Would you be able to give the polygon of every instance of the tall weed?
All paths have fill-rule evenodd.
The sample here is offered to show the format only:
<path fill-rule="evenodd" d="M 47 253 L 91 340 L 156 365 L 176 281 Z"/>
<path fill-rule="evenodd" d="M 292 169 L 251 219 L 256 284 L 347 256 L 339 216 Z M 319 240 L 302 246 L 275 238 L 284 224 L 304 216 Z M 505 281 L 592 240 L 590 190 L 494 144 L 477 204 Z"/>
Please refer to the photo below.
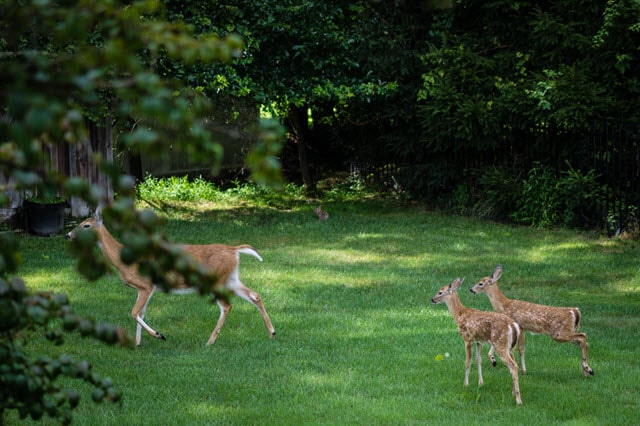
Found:
<path fill-rule="evenodd" d="M 563 206 L 563 202 L 560 182 L 553 169 L 546 165 L 536 162 L 530 171 L 527 178 L 522 182 L 522 191 L 515 204 L 516 206 L 515 210 L 510 216 L 516 223 L 534 226 L 539 226 L 544 227 L 560 224 Z"/>

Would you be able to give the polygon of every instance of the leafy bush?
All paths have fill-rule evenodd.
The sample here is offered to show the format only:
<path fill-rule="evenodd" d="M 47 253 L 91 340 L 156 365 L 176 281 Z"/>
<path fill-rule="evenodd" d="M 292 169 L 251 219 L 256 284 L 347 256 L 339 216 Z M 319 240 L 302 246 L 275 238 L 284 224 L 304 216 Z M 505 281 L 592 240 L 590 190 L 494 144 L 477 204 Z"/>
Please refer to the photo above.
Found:
<path fill-rule="evenodd" d="M 576 170 L 567 162 L 569 169 L 563 172 L 563 176 L 560 181 L 559 188 L 564 200 L 564 217 L 561 224 L 569 226 L 575 226 L 584 227 L 590 225 L 594 225 L 597 214 L 605 214 L 599 211 L 605 203 L 604 203 L 607 191 L 607 186 L 598 182 L 599 175 L 594 170 L 590 170 L 585 174 L 578 170 Z"/>
<path fill-rule="evenodd" d="M 471 201 L 473 207 L 467 208 L 467 212 L 478 217 L 493 219 L 508 219 L 519 224 L 542 227 L 559 226 L 585 228 L 599 223 L 598 216 L 605 205 L 606 185 L 600 183 L 598 174 L 592 169 L 584 173 L 574 168 L 567 162 L 567 169 L 558 173 L 548 165 L 536 162 L 526 175 L 522 177 L 522 172 L 514 168 L 493 166 L 478 172 L 479 176 L 471 180 L 478 183 L 476 193 L 467 194 L 465 199 L 463 188 L 459 187 L 451 196 L 451 202 L 458 206 L 462 200 Z"/>
<path fill-rule="evenodd" d="M 512 168 L 492 166 L 483 169 L 478 179 L 479 192 L 478 196 L 479 200 L 474 207 L 474 212 L 476 216 L 484 218 L 495 219 L 507 219 L 512 212 L 514 200 L 518 199 L 522 191 L 522 184 L 519 171 Z"/>
<path fill-rule="evenodd" d="M 85 361 L 75 361 L 70 357 L 62 354 L 59 358 L 41 357 L 32 359 L 24 352 L 25 334 L 38 331 L 43 332 L 45 338 L 57 345 L 63 344 L 63 333 L 78 330 L 82 336 L 92 337 L 110 344 L 118 343 L 126 345 L 131 343 L 123 329 L 100 324 L 78 316 L 73 313 L 66 295 L 47 292 L 29 295 L 22 279 L 15 277 L 9 279 L 0 278 L 0 424 L 6 410 L 17 410 L 21 419 L 29 417 L 37 421 L 45 415 L 59 419 L 65 424 L 70 423 L 72 418 L 71 411 L 79 405 L 80 397 L 76 391 L 62 388 L 57 379 L 64 376 L 81 380 L 93 386 L 92 399 L 98 403 L 103 401 L 120 402 L 121 393 L 108 378 L 102 378 L 93 371 L 89 363 Z M 7 238 L 11 239 L 10 234 L 5 234 L 2 239 L 4 244 L 11 243 Z"/>
<path fill-rule="evenodd" d="M 516 223 L 528 225 L 545 227 L 560 223 L 563 207 L 563 198 L 560 189 L 560 182 L 553 169 L 546 165 L 536 162 L 526 178 L 522 183 L 522 190 L 520 196 L 515 203 L 515 210 L 509 215 Z"/>
<path fill-rule="evenodd" d="M 250 200 L 258 206 L 285 207 L 297 202 L 302 203 L 309 202 L 304 187 L 290 182 L 279 187 L 272 187 L 248 182 L 234 181 L 229 188 L 223 189 L 215 184 L 201 177 L 190 179 L 186 176 L 178 177 L 157 178 L 152 176 L 148 176 L 137 187 L 138 198 L 144 201 L 182 201 L 186 202 L 201 201 L 218 202 L 223 203 Z M 344 178 L 338 177 L 320 183 L 318 187 L 326 187 L 324 193 L 319 195 L 329 201 L 341 201 L 370 196 L 375 193 L 362 179 L 356 176 L 348 176 Z M 393 189 L 397 192 L 398 188 Z"/>
<path fill-rule="evenodd" d="M 138 185 L 137 189 L 138 193 L 138 197 L 144 200 L 150 200 L 157 201 L 162 200 L 185 201 L 215 201 L 219 196 L 220 190 L 215 184 L 204 179 L 200 176 L 190 181 L 187 176 L 179 177 L 158 178 L 148 175 L 143 182 Z"/>
<path fill-rule="evenodd" d="M 468 184 L 459 184 L 452 193 L 449 201 L 448 202 L 449 208 L 452 212 L 460 214 L 471 214 L 470 209 L 472 206 L 472 195 Z"/>

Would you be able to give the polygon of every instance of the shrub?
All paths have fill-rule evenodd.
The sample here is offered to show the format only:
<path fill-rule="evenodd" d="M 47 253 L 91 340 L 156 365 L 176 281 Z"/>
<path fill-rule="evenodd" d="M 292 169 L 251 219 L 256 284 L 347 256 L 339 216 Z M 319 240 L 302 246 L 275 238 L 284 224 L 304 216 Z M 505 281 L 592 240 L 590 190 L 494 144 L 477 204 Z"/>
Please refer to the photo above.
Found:
<path fill-rule="evenodd" d="M 515 210 L 509 215 L 516 223 L 544 227 L 559 224 L 562 213 L 563 205 L 563 199 L 560 189 L 560 183 L 558 178 L 553 169 L 546 165 L 536 162 L 530 171 L 527 177 L 522 183 L 522 190 L 520 196 L 515 203 Z"/>
<path fill-rule="evenodd" d="M 551 166 L 536 162 L 526 175 L 522 177 L 522 172 L 514 168 L 493 166 L 478 172 L 476 193 L 470 196 L 464 193 L 462 186 L 451 194 L 451 202 L 462 212 L 461 202 L 468 202 L 468 198 L 473 198 L 470 213 L 477 217 L 493 219 L 509 219 L 518 224 L 543 227 L 559 226 L 583 228 L 592 227 L 601 221 L 598 215 L 605 215 L 606 185 L 600 183 L 598 174 L 593 170 L 583 172 L 574 168 L 567 162 L 567 169 L 558 173 Z"/>
<path fill-rule="evenodd" d="M 564 203 L 563 219 L 560 223 L 567 226 L 573 226 L 582 227 L 594 225 L 598 215 L 605 214 L 600 211 L 605 203 L 607 190 L 607 186 L 598 182 L 599 175 L 592 169 L 584 174 L 580 171 L 575 169 L 567 161 L 568 169 L 562 173 L 562 177 L 559 183 L 559 191 L 563 197 Z"/>
<path fill-rule="evenodd" d="M 214 184 L 200 177 L 190 180 L 187 176 L 179 177 L 170 177 L 161 179 L 148 175 L 143 182 L 138 185 L 138 197 L 144 200 L 153 200 L 157 201 L 162 200 L 185 201 L 211 201 L 216 200 L 219 194 L 219 188 Z"/>
<path fill-rule="evenodd" d="M 518 199 L 522 191 L 522 183 L 520 177 L 520 172 L 512 168 L 504 167 L 493 166 L 483 169 L 478 180 L 479 187 L 477 201 L 474 206 L 474 214 L 479 217 L 491 219 L 507 219 L 513 211 L 514 200 Z"/>
<path fill-rule="evenodd" d="M 115 387 L 109 378 L 101 378 L 86 361 L 75 361 L 67 355 L 62 355 L 56 358 L 48 357 L 30 357 L 24 350 L 27 335 L 33 337 L 33 332 L 41 332 L 47 340 L 56 345 L 63 345 L 64 332 L 79 331 L 82 336 L 95 338 L 110 344 L 120 343 L 127 346 L 131 343 L 123 329 L 109 326 L 75 315 L 70 306 L 66 295 L 46 292 L 29 295 L 25 284 L 20 278 L 14 277 L 6 280 L 3 273 L 0 280 L 0 423 L 3 423 L 5 411 L 17 410 L 21 419 L 28 417 L 38 421 L 45 415 L 59 419 L 64 424 L 69 424 L 72 419 L 71 411 L 77 407 L 80 399 L 77 391 L 63 388 L 60 379 L 65 377 L 83 381 L 93 386 L 92 399 L 97 403 L 104 401 L 117 402 L 121 401 L 121 391 Z M 2 236 L 2 244 L 10 244 L 10 233 Z"/>

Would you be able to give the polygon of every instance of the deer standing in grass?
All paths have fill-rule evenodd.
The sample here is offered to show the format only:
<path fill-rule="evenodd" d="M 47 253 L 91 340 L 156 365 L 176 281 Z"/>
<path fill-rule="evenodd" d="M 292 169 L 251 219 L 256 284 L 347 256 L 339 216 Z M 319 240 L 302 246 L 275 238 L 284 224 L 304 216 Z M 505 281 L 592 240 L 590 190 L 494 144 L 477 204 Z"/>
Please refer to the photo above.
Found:
<path fill-rule="evenodd" d="M 478 386 L 483 385 L 483 380 L 481 366 L 481 351 L 482 343 L 488 342 L 507 366 L 512 376 L 513 384 L 513 393 L 518 405 L 522 404 L 519 387 L 518 376 L 518 367 L 512 352 L 520 334 L 520 329 L 517 323 L 505 315 L 493 312 L 486 312 L 468 308 L 462 305 L 457 292 L 463 279 L 457 278 L 448 285 L 441 288 L 431 300 L 432 304 L 445 303 L 456 323 L 460 334 L 465 343 L 465 350 L 466 354 L 464 386 L 468 387 L 472 353 L 472 342 L 476 342 L 476 360 L 478 371 Z"/>
<path fill-rule="evenodd" d="M 491 276 L 483 278 L 469 290 L 473 293 L 486 293 L 494 310 L 507 315 L 518 323 L 522 330 L 521 338 L 518 343 L 518 347 L 520 354 L 522 371 L 526 372 L 524 353 L 525 330 L 536 334 L 546 334 L 558 342 L 573 342 L 581 348 L 582 354 L 582 369 L 585 376 L 595 374 L 588 364 L 588 346 L 586 334 L 577 332 L 580 324 L 581 316 L 580 310 L 575 307 L 553 307 L 507 298 L 500 290 L 497 283 L 502 274 L 502 266 L 498 265 Z"/>
<path fill-rule="evenodd" d="M 262 258 L 254 248 L 248 245 L 231 246 L 218 244 L 208 245 L 178 245 L 195 260 L 208 268 L 215 273 L 217 280 L 213 286 L 213 292 L 220 310 L 220 317 L 206 345 L 214 343 L 221 329 L 232 306 L 228 298 L 228 293 L 232 293 L 246 300 L 255 306 L 260 312 L 271 338 L 275 337 L 275 330 L 265 309 L 260 295 L 248 288 L 239 280 L 239 253 L 250 254 L 262 262 Z M 147 305 L 156 288 L 149 278 L 139 273 L 137 264 L 128 265 L 123 263 L 120 255 L 123 246 L 112 236 L 99 218 L 88 218 L 66 235 L 66 239 L 74 239 L 79 230 L 92 230 L 97 236 L 99 248 L 110 263 L 118 270 L 120 277 L 125 284 L 137 290 L 137 299 L 131 313 L 137 324 L 136 331 L 136 345 L 140 346 L 142 329 L 152 336 L 166 341 L 164 336 L 149 326 L 144 320 Z"/>

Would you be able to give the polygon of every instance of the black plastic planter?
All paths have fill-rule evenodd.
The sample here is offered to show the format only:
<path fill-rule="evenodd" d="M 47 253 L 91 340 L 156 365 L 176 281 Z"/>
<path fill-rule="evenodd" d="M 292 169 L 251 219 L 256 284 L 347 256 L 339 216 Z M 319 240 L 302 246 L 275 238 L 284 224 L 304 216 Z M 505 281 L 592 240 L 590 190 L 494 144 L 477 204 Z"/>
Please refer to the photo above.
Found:
<path fill-rule="evenodd" d="M 63 201 L 52 203 L 45 203 L 29 200 L 25 200 L 23 204 L 25 211 L 27 227 L 28 232 L 40 236 L 49 236 L 57 234 L 63 229 L 64 225 L 65 208 L 67 207 L 67 202 Z"/>

